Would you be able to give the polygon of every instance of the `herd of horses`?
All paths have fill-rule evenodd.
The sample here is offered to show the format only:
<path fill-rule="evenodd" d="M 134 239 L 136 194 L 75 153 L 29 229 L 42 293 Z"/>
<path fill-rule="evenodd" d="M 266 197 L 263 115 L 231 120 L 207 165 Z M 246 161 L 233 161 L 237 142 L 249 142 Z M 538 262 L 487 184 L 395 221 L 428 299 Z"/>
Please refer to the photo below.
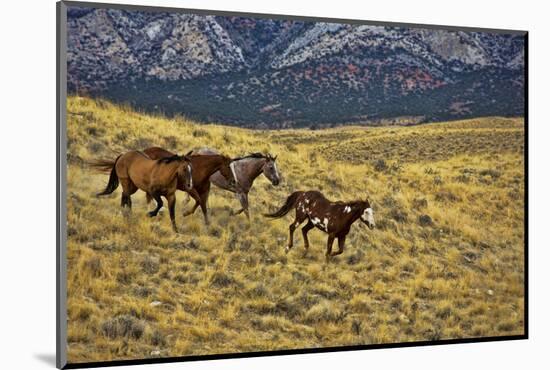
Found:
<path fill-rule="evenodd" d="M 94 168 L 110 173 L 106 188 L 96 196 L 103 196 L 111 194 L 120 186 L 122 187 L 121 206 L 131 209 L 132 205 L 131 196 L 138 190 L 145 191 L 148 204 L 153 199 L 156 203 L 155 209 L 147 213 L 151 217 L 155 217 L 164 205 L 163 196 L 167 202 L 173 231 L 178 232 L 175 217 L 176 190 L 185 191 L 195 202 L 194 206 L 183 214 L 184 217 L 193 214 L 199 206 L 203 214 L 205 223 L 209 224 L 207 205 L 211 184 L 235 194 L 241 205 L 241 209 L 232 213 L 234 216 L 243 212 L 250 219 L 248 195 L 255 179 L 263 173 L 275 187 L 282 181 L 276 164 L 276 157 L 270 154 L 254 153 L 239 158 L 231 158 L 212 149 L 202 149 L 191 151 L 184 155 L 178 155 L 160 147 L 151 147 L 142 151 L 132 150 L 120 155 L 114 160 L 96 160 L 89 163 Z M 374 214 L 368 199 L 348 202 L 331 202 L 318 191 L 296 191 L 289 195 L 282 207 L 273 213 L 263 214 L 269 218 L 281 218 L 295 208 L 295 220 L 289 225 L 289 240 L 285 250 L 287 254 L 293 246 L 293 235 L 296 228 L 307 221 L 302 230 L 304 242 L 304 257 L 307 253 L 309 248 L 308 232 L 313 228 L 317 228 L 328 234 L 327 246 L 325 255 L 327 259 L 343 252 L 346 238 L 353 223 L 359 219 L 371 229 L 375 227 Z M 338 250 L 332 251 L 334 239 L 338 239 Z"/>

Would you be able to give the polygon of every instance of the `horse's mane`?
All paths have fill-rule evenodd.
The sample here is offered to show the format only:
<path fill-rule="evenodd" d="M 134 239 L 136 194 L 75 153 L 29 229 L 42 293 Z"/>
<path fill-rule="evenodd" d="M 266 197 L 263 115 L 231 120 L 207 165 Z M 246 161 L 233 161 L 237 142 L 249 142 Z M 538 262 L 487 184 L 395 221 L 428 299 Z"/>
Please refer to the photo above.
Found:
<path fill-rule="evenodd" d="M 352 200 L 350 201 L 331 201 L 331 203 L 338 205 L 356 206 L 357 205 L 364 203 L 366 202 L 363 200 Z M 324 198 L 328 200 L 326 197 Z"/>
<path fill-rule="evenodd" d="M 184 156 L 180 156 L 176 154 L 175 155 L 168 157 L 162 158 L 157 160 L 158 163 L 163 163 L 167 164 L 171 163 L 175 161 L 180 161 L 186 158 Z"/>
<path fill-rule="evenodd" d="M 135 152 L 144 157 L 148 159 L 151 159 L 146 153 L 140 150 L 136 150 Z"/>
<path fill-rule="evenodd" d="M 265 154 L 258 152 L 254 152 L 256 153 L 251 153 L 245 156 L 234 158 L 233 161 L 236 161 L 244 159 L 252 158 L 256 158 L 273 159 L 273 156 L 270 154 Z"/>

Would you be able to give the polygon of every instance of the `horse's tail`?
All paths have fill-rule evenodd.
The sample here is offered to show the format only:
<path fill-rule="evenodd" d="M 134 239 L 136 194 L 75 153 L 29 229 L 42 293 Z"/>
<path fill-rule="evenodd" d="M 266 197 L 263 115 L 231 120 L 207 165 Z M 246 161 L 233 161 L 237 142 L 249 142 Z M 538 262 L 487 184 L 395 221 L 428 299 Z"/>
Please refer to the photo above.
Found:
<path fill-rule="evenodd" d="M 111 170 L 108 183 L 105 189 L 101 192 L 95 195 L 100 196 L 108 195 L 115 191 L 119 184 L 119 181 L 118 176 L 116 173 L 116 164 L 119 158 L 120 158 L 120 154 L 111 164 Z M 107 165 L 105 160 L 103 165 L 98 165 L 95 167 L 101 168 L 108 169 L 104 166 L 108 166 Z"/>
<path fill-rule="evenodd" d="M 298 199 L 303 193 L 302 191 L 297 191 L 293 193 L 287 198 L 287 199 L 285 203 L 280 209 L 273 213 L 269 214 L 264 214 L 265 217 L 274 218 L 280 218 L 284 216 L 295 206 Z"/>
<path fill-rule="evenodd" d="M 86 164 L 93 168 L 97 169 L 98 171 L 105 172 L 110 172 L 111 170 L 114 166 L 116 162 L 116 160 L 104 159 L 96 159 L 92 160 L 86 161 Z"/>

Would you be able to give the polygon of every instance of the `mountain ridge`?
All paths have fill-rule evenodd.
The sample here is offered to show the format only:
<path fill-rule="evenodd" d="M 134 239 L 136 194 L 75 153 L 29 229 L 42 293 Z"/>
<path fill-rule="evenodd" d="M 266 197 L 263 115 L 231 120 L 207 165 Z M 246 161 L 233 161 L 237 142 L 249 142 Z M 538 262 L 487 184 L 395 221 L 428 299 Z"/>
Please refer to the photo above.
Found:
<path fill-rule="evenodd" d="M 488 115 L 516 116 L 523 115 L 524 42 L 522 36 L 485 33 L 266 19 L 100 9 L 69 8 L 68 19 L 68 92 L 89 94 L 127 102 L 146 110 L 188 115 L 203 122 L 219 121 L 241 126 L 276 128 L 351 122 L 372 122 L 411 115 L 413 123 Z"/>

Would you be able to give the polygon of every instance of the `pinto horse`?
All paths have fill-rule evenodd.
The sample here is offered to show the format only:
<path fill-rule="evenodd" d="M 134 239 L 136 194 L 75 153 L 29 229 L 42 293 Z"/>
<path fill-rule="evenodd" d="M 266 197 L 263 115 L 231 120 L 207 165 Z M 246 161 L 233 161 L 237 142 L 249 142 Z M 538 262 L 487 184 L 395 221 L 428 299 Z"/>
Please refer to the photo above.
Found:
<path fill-rule="evenodd" d="M 276 158 L 270 154 L 254 153 L 245 156 L 233 159 L 230 167 L 233 173 L 235 180 L 234 184 L 229 183 L 225 177 L 218 171 L 210 177 L 211 182 L 219 188 L 235 193 L 241 205 L 241 209 L 237 211 L 232 212 L 232 215 L 237 215 L 244 212 L 249 220 L 250 218 L 249 209 L 248 194 L 251 189 L 256 178 L 263 173 L 266 178 L 269 179 L 273 186 L 279 185 L 280 181 L 280 177 L 276 163 Z M 217 152 L 211 149 L 200 149 L 192 153 L 203 154 L 217 154 Z"/>
<path fill-rule="evenodd" d="M 195 200 L 195 204 L 193 208 L 183 214 L 184 217 L 193 214 L 200 205 L 204 217 L 205 224 L 209 224 L 207 209 L 207 202 L 210 190 L 210 176 L 218 171 L 226 180 L 230 184 L 234 186 L 235 180 L 230 166 L 232 159 L 226 156 L 219 154 L 200 155 L 196 154 L 192 154 L 188 156 L 192 169 L 193 188 L 187 190 L 182 182 L 177 184 L 177 189 L 185 191 Z M 159 159 L 168 158 L 175 155 L 169 151 L 159 147 L 152 147 L 144 150 L 145 154 L 154 159 Z"/>
<path fill-rule="evenodd" d="M 109 180 L 105 189 L 96 196 L 108 195 L 114 192 L 120 183 L 122 187 L 121 206 L 131 208 L 132 204 L 131 197 L 138 189 L 145 191 L 148 195 L 156 200 L 157 204 L 156 208 L 147 214 L 151 217 L 156 216 L 163 205 L 162 196 L 168 201 L 168 206 L 173 229 L 177 232 L 175 220 L 175 193 L 178 182 L 188 188 L 192 188 L 192 171 L 189 157 L 175 155 L 159 160 L 152 159 L 142 152 L 138 151 L 130 151 L 119 156 L 112 162 Z M 90 165 L 104 169 L 108 166 L 107 161 L 98 161 Z"/>
<path fill-rule="evenodd" d="M 359 219 L 371 229 L 375 228 L 374 215 L 371 206 L 368 200 L 361 200 L 350 202 L 332 202 L 326 199 L 323 194 L 317 191 L 296 191 L 289 196 L 283 206 L 275 212 L 270 214 L 264 214 L 264 216 L 272 218 L 280 218 L 286 215 L 291 209 L 296 208 L 296 213 L 295 220 L 289 227 L 289 239 L 288 246 L 284 249 L 287 254 L 293 246 L 293 236 L 295 229 L 307 219 L 307 223 L 302 229 L 305 250 L 303 256 L 307 255 L 309 244 L 307 234 L 312 228 L 316 227 L 328 234 L 327 249 L 325 254 L 327 262 L 331 256 L 339 255 L 343 252 L 346 238 L 352 224 Z M 332 252 L 332 246 L 335 238 L 338 238 L 338 251 Z"/>

